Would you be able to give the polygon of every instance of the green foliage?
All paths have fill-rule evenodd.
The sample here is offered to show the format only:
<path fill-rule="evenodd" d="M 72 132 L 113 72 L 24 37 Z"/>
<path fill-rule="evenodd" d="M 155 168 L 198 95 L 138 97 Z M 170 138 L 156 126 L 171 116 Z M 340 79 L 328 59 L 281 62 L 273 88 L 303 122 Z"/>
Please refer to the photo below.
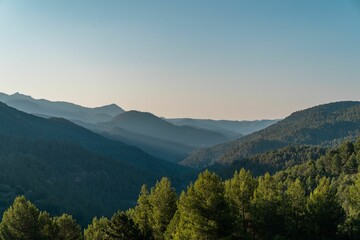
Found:
<path fill-rule="evenodd" d="M 154 240 L 159 240 L 164 239 L 164 233 L 167 227 L 174 215 L 177 209 L 177 196 L 175 190 L 171 186 L 170 180 L 168 178 L 164 178 L 159 182 L 157 182 L 154 188 L 153 187 L 149 196 L 149 203 L 151 207 L 150 223 L 153 234 Z"/>
<path fill-rule="evenodd" d="M 250 170 L 255 176 L 259 176 L 263 175 L 267 172 L 273 174 L 279 171 L 286 170 L 287 168 L 301 164 L 309 160 L 315 160 L 326 154 L 326 148 L 322 147 L 314 146 L 304 146 L 301 145 L 297 146 L 289 146 L 276 150 L 254 155 L 248 158 L 244 158 L 236 161 L 229 166 L 224 167 L 217 165 L 210 168 L 222 176 L 230 178 L 236 170 L 243 168 Z"/>
<path fill-rule="evenodd" d="M 253 221 L 254 227 L 257 231 L 260 238 L 268 239 L 272 236 L 282 235 L 284 231 L 284 210 L 282 204 L 284 200 L 281 183 L 268 173 L 258 179 L 258 185 L 254 192 L 254 196 L 252 200 L 253 210 Z"/>
<path fill-rule="evenodd" d="M 105 237 L 105 231 L 107 227 L 109 224 L 109 219 L 105 218 L 106 217 L 99 218 L 99 219 L 95 217 L 90 225 L 85 229 L 84 234 L 84 239 L 87 240 L 103 240 Z"/>
<path fill-rule="evenodd" d="M 231 218 L 230 209 L 224 195 L 225 191 L 223 183 L 218 176 L 208 171 L 205 171 L 199 175 L 199 177 L 194 184 L 189 186 L 186 192 L 182 192 L 179 203 L 177 217 L 179 217 L 175 231 L 171 235 L 171 239 L 210 239 L 224 239 L 231 236 L 232 223 Z"/>
<path fill-rule="evenodd" d="M 63 214 L 63 215 L 54 218 L 53 221 L 57 229 L 57 238 L 55 239 L 64 240 L 79 240 L 83 239 L 82 235 L 82 231 L 81 227 L 77 224 L 73 217 L 67 214 Z"/>
<path fill-rule="evenodd" d="M 146 185 L 143 185 L 141 189 L 139 197 L 137 201 L 137 204 L 133 211 L 130 211 L 130 215 L 132 219 L 138 226 L 140 230 L 143 235 L 149 238 L 152 236 L 152 230 L 150 221 L 151 213 L 151 206 L 149 200 L 149 193 L 147 189 Z"/>
<path fill-rule="evenodd" d="M 248 229 L 250 224 L 251 218 L 251 202 L 257 183 L 253 178 L 251 172 L 241 168 L 240 172 L 235 172 L 233 178 L 225 181 L 225 196 L 228 201 L 231 208 L 231 213 L 233 214 L 234 222 L 234 236 L 241 238 L 246 237 L 248 233 Z"/>
<path fill-rule="evenodd" d="M 41 230 L 41 226 L 39 222 L 39 218 L 40 212 L 31 202 L 26 200 L 25 197 L 17 197 L 12 206 L 8 210 L 4 212 L 2 220 L 0 227 L 0 238 L 5 240 L 10 239 L 26 240 L 37 239 L 42 239 Z"/>
<path fill-rule="evenodd" d="M 109 222 L 108 221 L 108 225 L 105 230 L 105 235 L 104 239 L 107 240 L 117 240 L 142 239 L 141 233 L 139 229 L 135 223 L 133 221 L 126 213 L 118 211 L 120 212 L 115 213 Z"/>
<path fill-rule="evenodd" d="M 349 199 L 350 211 L 350 215 L 357 218 L 360 218 L 360 174 L 358 174 L 356 180 L 349 190 Z"/>
<path fill-rule="evenodd" d="M 338 202 L 336 198 L 336 192 L 332 188 L 330 184 L 330 180 L 326 178 L 322 178 L 319 183 L 317 187 L 310 195 L 307 206 L 309 214 L 308 217 L 308 224 L 310 233 L 313 239 L 335 239 L 338 232 L 338 227 L 344 219 L 344 211 L 341 206 Z"/>
<path fill-rule="evenodd" d="M 285 220 L 286 234 L 289 238 L 294 239 L 303 239 L 304 235 L 304 229 L 306 229 L 306 222 L 305 220 L 307 212 L 306 206 L 307 200 L 305 191 L 303 186 L 300 180 L 297 179 L 293 182 L 291 182 L 285 192 Z"/>

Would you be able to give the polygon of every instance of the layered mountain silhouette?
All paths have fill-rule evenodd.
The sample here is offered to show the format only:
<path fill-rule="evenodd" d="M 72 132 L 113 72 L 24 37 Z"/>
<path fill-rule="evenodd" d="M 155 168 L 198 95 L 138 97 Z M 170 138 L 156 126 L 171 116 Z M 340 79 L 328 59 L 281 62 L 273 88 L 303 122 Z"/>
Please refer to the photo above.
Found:
<path fill-rule="evenodd" d="M 264 128 L 276 122 L 276 120 L 246 121 L 223 121 L 188 119 L 170 119 L 160 118 L 150 113 L 135 111 L 130 111 L 126 112 L 121 108 L 114 104 L 96 108 L 89 108 L 66 102 L 55 102 L 42 99 L 39 100 L 23 94 L 17 93 L 10 95 L 0 93 L 0 101 L 1 101 L 21 111 L 39 116 L 44 118 L 57 117 L 66 119 L 109 138 L 137 147 L 150 154 L 163 159 L 174 162 L 178 162 L 186 158 L 195 150 L 208 147 L 240 138 L 245 135 Z"/>
<path fill-rule="evenodd" d="M 78 122 L 78 124 L 103 134 L 113 139 L 120 140 L 132 145 L 137 146 L 154 155 L 160 157 L 173 161 L 178 161 L 184 159 L 193 150 L 202 147 L 210 146 L 231 140 L 231 138 L 221 133 L 204 129 L 197 128 L 186 126 L 178 126 L 168 122 L 150 113 L 135 111 L 131 111 L 122 113 L 115 117 L 110 121 L 96 124 L 86 124 Z"/>
<path fill-rule="evenodd" d="M 251 156 L 251 155 L 281 148 L 290 145 L 308 144 L 309 145 L 333 145 L 347 139 L 351 140 L 360 135 L 360 102 L 348 101 L 338 102 L 321 105 L 293 113 L 288 117 L 281 121 L 264 129 L 237 140 L 197 151 L 180 163 L 184 165 L 199 168 L 210 166 L 216 163 L 225 164 L 230 164 L 237 160 Z"/>
<path fill-rule="evenodd" d="M 111 140 L 104 137 L 64 119 L 54 118 L 46 119 L 19 111 L 0 102 L 0 166 L 2 170 L 0 174 L 0 210 L 8 207 L 16 195 L 24 195 L 37 204 L 40 208 L 45 209 L 54 214 L 60 214 L 66 212 L 73 214 L 83 223 L 87 223 L 93 216 L 109 215 L 118 209 L 124 209 L 133 205 L 142 184 L 152 185 L 157 180 L 164 176 L 168 176 L 173 179 L 174 184 L 180 187 L 187 182 L 186 177 L 193 172 L 186 168 L 154 157 L 136 148 L 120 142 Z"/>
<path fill-rule="evenodd" d="M 78 105 L 72 103 L 64 102 L 55 102 L 43 99 L 35 99 L 29 96 L 18 93 L 8 95 L 0 92 L 0 101 L 5 103 L 9 106 L 13 107 L 21 111 L 32 114 L 45 117 L 55 117 L 64 118 L 72 121 L 74 120 L 86 122 L 91 123 L 95 123 L 109 120 L 121 113 L 125 111 L 122 108 L 114 104 L 109 105 L 95 108 L 89 108 Z"/>

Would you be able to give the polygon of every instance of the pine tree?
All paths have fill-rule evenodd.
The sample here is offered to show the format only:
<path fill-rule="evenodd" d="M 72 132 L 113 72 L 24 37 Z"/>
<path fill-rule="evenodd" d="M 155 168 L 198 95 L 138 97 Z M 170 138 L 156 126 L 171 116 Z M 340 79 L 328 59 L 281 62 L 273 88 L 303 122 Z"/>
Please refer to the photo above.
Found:
<path fill-rule="evenodd" d="M 178 208 L 178 223 L 175 230 L 171 236 L 171 238 L 180 240 L 184 239 L 195 240 L 201 240 L 224 239 L 232 235 L 232 221 L 229 207 L 224 195 L 224 184 L 216 174 L 206 171 L 201 173 L 195 183 L 189 186 L 187 192 L 183 192 L 180 197 Z"/>
<path fill-rule="evenodd" d="M 39 222 L 41 227 L 41 235 L 42 235 L 44 239 L 52 240 L 56 240 L 60 238 L 56 237 L 58 236 L 58 228 L 54 222 L 52 217 L 51 217 L 49 213 L 45 212 L 40 212 L 39 218 Z"/>
<path fill-rule="evenodd" d="M 359 172 L 356 176 L 356 179 L 354 183 L 349 189 L 349 197 L 348 195 L 349 203 L 349 214 L 354 217 L 359 218 L 360 218 L 360 174 Z"/>
<path fill-rule="evenodd" d="M 288 238 L 293 239 L 304 239 L 304 232 L 305 226 L 304 226 L 306 215 L 306 203 L 307 199 L 306 196 L 305 191 L 300 180 L 296 179 L 295 181 L 290 183 L 285 193 L 286 208 L 285 211 L 285 221 L 287 234 Z"/>
<path fill-rule="evenodd" d="M 350 186 L 347 198 L 348 202 L 348 215 L 345 223 L 343 227 L 343 231 L 349 240 L 350 239 L 358 239 L 358 236 L 360 236 L 360 173 L 358 173 L 355 180 L 354 185 Z"/>
<path fill-rule="evenodd" d="M 104 239 L 107 240 L 129 240 L 133 239 L 135 240 L 139 240 L 144 239 L 142 238 L 140 230 L 130 217 L 126 214 L 126 213 L 118 211 L 120 212 L 115 213 L 111 219 L 108 223 L 108 225 L 105 230 L 105 235 Z"/>
<path fill-rule="evenodd" d="M 87 228 L 84 232 L 84 236 L 85 240 L 103 240 L 105 237 L 105 231 L 109 223 L 109 219 L 103 217 L 99 219 L 95 217 L 92 222 Z"/>
<path fill-rule="evenodd" d="M 39 220 L 40 211 L 30 202 L 26 200 L 24 196 L 15 198 L 13 205 L 9 209 L 4 212 L 1 224 L 0 225 L 0 238 L 6 240 L 8 239 L 25 240 L 42 239 L 43 237 L 41 234 L 41 226 Z"/>
<path fill-rule="evenodd" d="M 132 219 L 138 226 L 143 236 L 147 239 L 151 239 L 152 237 L 152 230 L 150 221 L 151 211 L 151 207 L 149 201 L 149 193 L 147 189 L 146 185 L 143 185 L 140 192 L 136 207 L 132 210 L 129 214 Z"/>
<path fill-rule="evenodd" d="M 315 190 L 311 193 L 307 203 L 308 213 L 309 211 L 308 226 L 312 239 L 335 239 L 337 232 L 339 224 L 341 224 L 344 219 L 344 212 L 342 208 L 338 202 L 337 202 L 335 190 L 330 186 L 330 180 L 324 177 L 320 181 L 318 185 Z"/>
<path fill-rule="evenodd" d="M 360 137 L 358 138 L 357 139 L 354 145 L 354 149 L 357 155 L 359 153 L 360 155 Z"/>
<path fill-rule="evenodd" d="M 151 189 L 151 192 L 149 196 L 149 202 L 151 209 L 151 214 L 149 218 L 154 239 L 159 240 L 164 239 L 164 234 L 168 225 L 173 217 L 177 209 L 177 196 L 174 188 L 171 187 L 171 181 L 167 178 L 162 178 L 161 181 L 156 183 L 155 187 Z"/>
<path fill-rule="evenodd" d="M 61 215 L 61 216 L 53 218 L 53 221 L 56 226 L 57 230 L 57 238 L 55 239 L 64 240 L 79 240 L 83 239 L 82 234 L 82 230 L 80 226 L 76 222 L 71 215 L 65 214 Z"/>
<path fill-rule="evenodd" d="M 258 178 L 258 185 L 254 193 L 254 197 L 252 201 L 253 208 L 253 212 L 254 234 L 260 235 L 260 238 L 268 239 L 271 237 L 282 235 L 285 232 L 284 227 L 284 213 L 282 208 L 283 202 L 282 186 L 280 182 L 274 177 L 267 173 L 263 177 Z"/>
<path fill-rule="evenodd" d="M 346 163 L 344 167 L 344 169 L 347 174 L 355 174 L 357 172 L 358 168 L 358 164 L 355 153 L 353 153 L 349 158 Z"/>
<path fill-rule="evenodd" d="M 248 231 L 249 223 L 251 219 L 251 200 L 253 196 L 256 186 L 256 182 L 253 178 L 251 172 L 241 169 L 240 172 L 235 172 L 233 178 L 225 182 L 225 195 L 230 205 L 232 214 L 234 215 L 235 224 L 234 228 L 236 229 L 235 235 L 240 238 L 246 237 Z"/>

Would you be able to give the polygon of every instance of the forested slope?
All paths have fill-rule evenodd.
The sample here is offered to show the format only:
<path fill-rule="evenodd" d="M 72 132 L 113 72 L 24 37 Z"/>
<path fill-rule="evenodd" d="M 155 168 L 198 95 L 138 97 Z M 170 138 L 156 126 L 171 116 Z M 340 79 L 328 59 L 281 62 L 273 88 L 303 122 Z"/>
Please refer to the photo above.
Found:
<path fill-rule="evenodd" d="M 338 102 L 321 105 L 293 113 L 288 117 L 281 121 L 262 130 L 249 135 L 235 141 L 196 151 L 189 157 L 182 161 L 183 165 L 199 168 L 209 166 L 215 163 L 228 164 L 245 157 L 264 152 L 281 148 L 286 146 L 303 144 L 312 145 L 323 145 L 327 146 L 339 143 L 345 139 L 353 139 L 360 135 L 360 102 L 349 102 Z"/>

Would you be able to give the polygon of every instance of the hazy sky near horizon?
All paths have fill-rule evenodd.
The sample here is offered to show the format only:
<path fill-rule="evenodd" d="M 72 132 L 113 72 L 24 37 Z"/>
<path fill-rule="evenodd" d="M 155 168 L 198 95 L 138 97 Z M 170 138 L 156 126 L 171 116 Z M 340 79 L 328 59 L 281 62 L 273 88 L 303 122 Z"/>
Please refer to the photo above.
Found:
<path fill-rule="evenodd" d="M 156 0 L 125 0 L 121 1 L 111 0 L 0 0 L 0 92 L 10 93 L 19 92 L 38 98 L 69 101 L 86 106 L 96 106 L 115 103 L 127 110 L 135 109 L 152 112 L 158 116 L 227 119 L 249 119 L 282 118 L 294 111 L 322 103 L 343 100 L 360 100 L 360 0 L 307 0 L 299 1 L 277 0 L 272 1 L 262 0 L 184 0 L 180 1 Z"/>

